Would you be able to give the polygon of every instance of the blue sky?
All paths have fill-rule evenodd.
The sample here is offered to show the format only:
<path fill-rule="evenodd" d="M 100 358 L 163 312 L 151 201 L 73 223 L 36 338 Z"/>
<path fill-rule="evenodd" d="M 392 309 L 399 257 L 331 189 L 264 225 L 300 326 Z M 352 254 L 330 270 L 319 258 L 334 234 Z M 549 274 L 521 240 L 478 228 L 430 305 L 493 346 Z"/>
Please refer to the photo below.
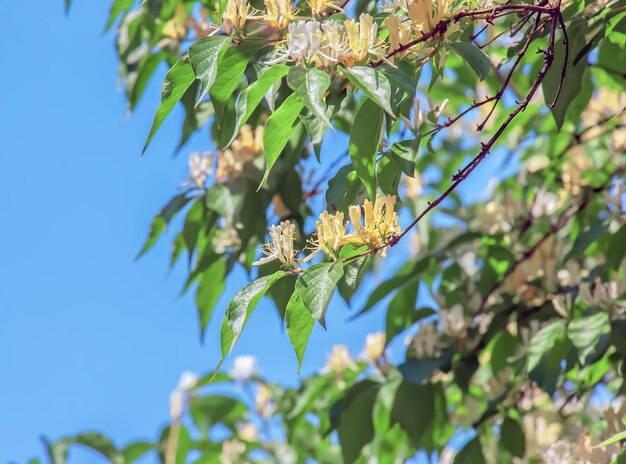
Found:
<path fill-rule="evenodd" d="M 0 462 L 23 462 L 42 453 L 39 435 L 53 438 L 88 430 L 106 433 L 120 445 L 139 438 L 153 439 L 159 427 L 167 420 L 169 395 L 184 369 L 204 373 L 217 364 L 219 319 L 210 325 L 204 347 L 199 342 L 197 321 L 191 295 L 178 298 L 185 271 L 181 265 L 168 274 L 169 241 L 163 240 L 139 262 L 132 261 L 143 242 L 153 214 L 171 197 L 186 174 L 186 156 L 170 157 L 179 137 L 181 114 L 177 111 L 164 125 L 145 157 L 139 156 L 159 99 L 160 77 L 149 86 L 135 115 L 126 120 L 126 104 L 117 82 L 117 65 L 112 35 L 101 36 L 110 1 L 77 0 L 69 18 L 64 17 L 62 1 L 0 0 L 0 51 L 4 64 L 0 79 L 0 191 L 4 202 L 0 227 L 0 438 Z M 262 373 L 271 379 L 292 384 L 297 381 L 295 357 L 271 305 L 265 302 L 255 311 L 234 353 L 257 355 Z M 385 316 L 381 308 L 347 326 L 348 310 L 336 301 L 329 311 L 327 332 L 315 329 L 303 367 L 305 375 L 322 367 L 333 343 L 346 343 L 356 356 L 367 333 L 380 329 Z M 229 300 L 244 283 L 241 275 L 230 282 L 217 310 L 218 317 Z M 208 148 L 206 137 L 196 135 L 185 151 Z M 481 189 L 486 185 L 485 175 L 479 174 Z"/>

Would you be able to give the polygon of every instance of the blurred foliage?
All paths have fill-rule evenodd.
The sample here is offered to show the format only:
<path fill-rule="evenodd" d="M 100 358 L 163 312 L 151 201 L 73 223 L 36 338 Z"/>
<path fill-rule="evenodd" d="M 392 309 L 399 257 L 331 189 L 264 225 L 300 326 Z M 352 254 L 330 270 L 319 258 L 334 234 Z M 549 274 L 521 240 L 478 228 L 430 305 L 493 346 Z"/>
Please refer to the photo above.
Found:
<path fill-rule="evenodd" d="M 271 298 L 286 326 L 300 364 L 315 323 L 325 326 L 325 316 L 336 290 L 349 305 L 355 291 L 367 301 L 355 314 L 386 310 L 386 332 L 369 336 L 363 356 L 354 361 L 345 347 L 336 346 L 325 369 L 289 389 L 257 377 L 252 358 L 237 358 L 232 374 L 184 375 L 171 400 L 172 419 L 156 441 L 118 448 L 105 437 L 89 433 L 46 444 L 51 462 L 64 464 L 69 449 L 82 444 L 116 463 L 131 463 L 150 452 L 165 464 L 223 462 L 400 462 L 417 455 L 425 462 L 457 463 L 620 462 L 626 435 L 623 371 L 626 354 L 626 214 L 624 173 L 626 169 L 626 13 L 624 1 L 573 0 L 553 3 L 399 0 L 389 4 L 363 0 L 335 4 L 323 0 L 283 1 L 114 0 L 106 28 L 116 27 L 116 44 L 129 108 L 133 111 L 160 65 L 169 67 L 146 148 L 153 152 L 157 131 L 177 104 L 185 110 L 178 152 L 195 132 L 209 134 L 208 152 L 189 155 L 190 178 L 154 218 L 142 255 L 165 233 L 172 237 L 171 266 L 184 257 L 189 270 L 183 291 L 194 291 L 203 334 L 234 268 L 243 268 L 252 280 L 227 306 L 220 333 L 222 359 L 229 354 L 261 297 Z M 477 201 L 468 202 L 456 189 L 486 157 L 499 159 L 499 171 L 488 185 L 469 184 Z M 406 350 L 403 362 L 390 364 L 384 347 L 396 339 Z M 217 393 L 214 385 L 228 384 L 232 397 Z M 255 261 L 271 224 L 263 256 Z"/>

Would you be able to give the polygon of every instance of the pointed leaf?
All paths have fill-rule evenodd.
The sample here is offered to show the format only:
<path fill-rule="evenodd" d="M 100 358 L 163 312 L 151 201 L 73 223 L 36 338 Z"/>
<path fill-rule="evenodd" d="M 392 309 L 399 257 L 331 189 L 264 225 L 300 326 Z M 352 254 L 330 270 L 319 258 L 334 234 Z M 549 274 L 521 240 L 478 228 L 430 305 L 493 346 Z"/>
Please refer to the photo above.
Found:
<path fill-rule="evenodd" d="M 199 317 L 201 338 L 203 338 L 205 330 L 210 320 L 214 307 L 225 288 L 226 268 L 226 259 L 222 257 L 213 261 L 203 273 L 199 282 L 196 294 L 196 305 Z"/>
<path fill-rule="evenodd" d="M 261 46 L 257 44 L 243 44 L 229 47 L 219 59 L 217 71 L 217 77 L 211 88 L 210 94 L 212 99 L 224 102 L 232 98 L 233 93 L 240 83 L 251 57 Z"/>
<path fill-rule="evenodd" d="M 390 82 L 381 70 L 367 66 L 354 66 L 354 67 L 342 69 L 343 74 L 350 80 L 352 84 L 364 91 L 367 96 L 379 106 L 392 116 L 396 117 L 391 106 L 391 100 L 392 92 Z"/>
<path fill-rule="evenodd" d="M 285 316 L 288 336 L 295 351 L 298 361 L 298 372 L 300 372 L 304 355 L 308 341 L 315 323 L 315 319 L 306 308 L 298 292 L 294 291 L 287 305 Z"/>
<path fill-rule="evenodd" d="M 165 119 L 180 100 L 195 79 L 194 73 L 188 57 L 185 55 L 177 61 L 166 75 L 161 92 L 161 103 L 157 110 L 150 132 L 143 150 L 144 153 Z"/>
<path fill-rule="evenodd" d="M 343 266 L 340 260 L 334 263 L 326 262 L 317 264 L 306 270 L 298 280 L 296 284 L 296 289 L 306 308 L 314 318 L 318 320 L 325 329 L 325 316 L 327 308 L 332 298 L 338 282 L 343 276 Z"/>
<path fill-rule="evenodd" d="M 331 122 L 326 113 L 326 104 L 324 100 L 324 96 L 330 85 L 331 81 L 330 76 L 326 72 L 316 68 L 312 68 L 308 70 L 300 67 L 291 67 L 287 79 L 288 85 L 299 95 L 303 103 L 325 126 L 330 127 Z"/>
<path fill-rule="evenodd" d="M 189 58 L 196 77 L 201 83 L 201 89 L 196 102 L 200 102 L 205 96 L 215 81 L 217 75 L 218 65 L 218 59 L 222 51 L 231 44 L 231 38 L 228 36 L 221 36 L 215 35 L 202 38 L 189 47 Z"/>
<path fill-rule="evenodd" d="M 381 140 L 381 131 L 383 120 L 383 112 L 371 99 L 364 99 L 355 117 L 354 123 L 350 131 L 349 148 L 349 152 L 354 169 L 368 192 L 369 197 L 373 200 L 376 195 L 376 176 L 375 172 L 376 164 L 376 158 Z"/>
<path fill-rule="evenodd" d="M 262 277 L 249 284 L 236 294 L 234 298 L 229 305 L 226 312 L 226 317 L 232 338 L 232 340 L 227 348 L 229 352 L 233 349 L 247 321 L 261 298 L 271 286 L 272 284 L 285 275 L 285 271 L 278 271 L 271 275 Z"/>
<path fill-rule="evenodd" d="M 480 48 L 469 42 L 460 42 L 456 43 L 452 43 L 447 45 L 458 54 L 474 71 L 482 81 L 488 76 L 491 66 L 489 58 Z"/>
<path fill-rule="evenodd" d="M 230 145 L 238 134 L 241 128 L 247 121 L 267 93 L 274 84 L 285 76 L 286 76 L 290 68 L 288 66 L 278 64 L 266 69 L 258 78 L 257 80 L 241 92 L 235 105 L 236 115 L 236 129 L 227 145 Z"/>
<path fill-rule="evenodd" d="M 265 183 L 273 166 L 292 135 L 299 114 L 303 108 L 303 103 L 299 96 L 293 92 L 269 118 L 265 126 L 263 143 L 266 159 L 266 168 L 264 176 L 259 188 Z"/>

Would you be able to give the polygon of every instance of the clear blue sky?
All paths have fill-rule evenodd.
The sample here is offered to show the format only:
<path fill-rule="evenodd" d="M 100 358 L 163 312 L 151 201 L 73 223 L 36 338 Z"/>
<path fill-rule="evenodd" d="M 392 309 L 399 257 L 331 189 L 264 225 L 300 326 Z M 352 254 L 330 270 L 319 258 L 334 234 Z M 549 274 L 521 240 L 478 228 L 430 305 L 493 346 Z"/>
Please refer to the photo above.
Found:
<path fill-rule="evenodd" d="M 212 321 L 204 347 L 199 342 L 196 316 L 191 296 L 177 298 L 185 272 L 181 265 L 168 275 L 169 241 L 163 240 L 140 262 L 132 261 L 142 243 L 153 214 L 168 200 L 186 174 L 186 153 L 173 160 L 171 155 L 179 136 L 180 112 L 167 121 L 145 157 L 139 156 L 158 101 L 161 75 L 151 84 L 137 112 L 125 122 L 126 102 L 117 85 L 117 65 L 112 35 L 101 36 L 110 1 L 76 0 L 70 18 L 64 17 L 62 0 L 0 0 L 0 52 L 3 62 L 0 78 L 0 190 L 3 204 L 0 235 L 0 462 L 23 462 L 42 453 L 39 435 L 53 438 L 88 430 L 106 433 L 120 445 L 134 439 L 153 439 L 158 429 L 167 419 L 169 394 L 184 369 L 204 373 L 216 365 L 218 320 Z M 260 304 L 234 352 L 258 356 L 262 373 L 273 380 L 291 383 L 297 381 L 295 357 L 270 303 Z M 304 364 L 304 374 L 322 367 L 333 343 L 346 343 L 355 356 L 361 349 L 365 334 L 381 328 L 385 313 L 380 310 L 347 326 L 347 309 L 336 302 L 329 312 L 328 331 L 315 330 Z M 217 311 L 221 314 L 230 298 L 244 283 L 241 277 L 231 281 Z M 207 148 L 207 139 L 197 135 L 185 151 Z"/>

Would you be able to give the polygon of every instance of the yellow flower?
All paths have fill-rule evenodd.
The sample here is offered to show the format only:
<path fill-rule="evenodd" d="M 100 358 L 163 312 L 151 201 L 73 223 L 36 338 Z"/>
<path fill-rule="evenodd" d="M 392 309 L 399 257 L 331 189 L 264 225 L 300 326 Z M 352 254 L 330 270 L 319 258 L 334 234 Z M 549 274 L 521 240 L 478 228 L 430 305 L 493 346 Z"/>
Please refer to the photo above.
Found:
<path fill-rule="evenodd" d="M 283 29 L 287 27 L 291 21 L 295 18 L 297 12 L 293 7 L 291 0 L 265 0 L 266 13 L 263 16 L 263 20 L 267 25 L 273 29 Z"/>
<path fill-rule="evenodd" d="M 360 237 L 356 235 L 346 233 L 346 226 L 344 222 L 344 215 L 341 211 L 333 215 L 325 211 L 320 214 L 319 221 L 316 222 L 316 237 L 311 243 L 315 246 L 316 250 L 305 258 L 302 262 L 307 262 L 321 251 L 332 257 L 336 257 L 338 252 L 342 246 L 348 243 L 360 243 Z"/>
<path fill-rule="evenodd" d="M 311 10 L 311 15 L 316 16 L 320 15 L 330 9 L 338 11 L 342 11 L 341 7 L 333 3 L 332 0 L 307 0 L 307 4 L 308 4 Z"/>
<path fill-rule="evenodd" d="M 322 372 L 333 372 L 336 374 L 340 375 L 347 369 L 356 369 L 356 365 L 351 358 L 348 348 L 344 345 L 335 345 L 332 349 L 332 353 L 328 358 L 326 366 L 322 370 Z"/>
<path fill-rule="evenodd" d="M 239 438 L 245 441 L 251 442 L 258 441 L 258 433 L 256 425 L 252 423 L 248 422 L 240 427 L 238 432 Z"/>
<path fill-rule="evenodd" d="M 179 5 L 176 10 L 174 17 L 167 22 L 163 28 L 162 32 L 164 36 L 175 40 L 180 41 L 184 39 L 187 35 L 187 28 L 185 24 L 187 19 L 187 14 L 184 9 L 182 5 Z"/>
<path fill-rule="evenodd" d="M 227 33 L 231 33 L 231 27 L 235 30 L 243 28 L 247 19 L 252 19 L 249 14 L 250 10 L 250 6 L 247 0 L 229 0 L 226 6 L 223 16 L 223 25 Z"/>
<path fill-rule="evenodd" d="M 245 165 L 258 157 L 263 152 L 263 126 L 257 126 L 253 133 L 251 126 L 246 124 L 242 127 L 238 136 L 233 142 L 230 148 L 219 152 L 217 167 L 216 178 L 221 182 L 225 181 L 230 177 L 239 175 L 244 169 Z"/>
<path fill-rule="evenodd" d="M 296 226 L 289 221 L 285 221 L 277 225 L 271 226 L 269 230 L 270 241 L 263 245 L 262 252 L 265 256 L 258 260 L 252 263 L 252 265 L 261 265 L 277 259 L 287 268 L 296 270 L 300 269 L 295 257 L 298 251 L 293 249 L 296 233 Z"/>
<path fill-rule="evenodd" d="M 356 62 L 363 62 L 369 53 L 376 54 L 374 48 L 376 44 L 378 36 L 378 25 L 373 21 L 373 17 L 367 14 L 361 14 L 358 23 L 351 19 L 344 22 L 349 48 L 352 53 L 352 57 L 346 57 L 344 60 L 349 67 Z"/>
<path fill-rule="evenodd" d="M 402 18 L 398 15 L 392 13 L 385 21 L 389 34 L 389 50 L 392 51 L 397 50 L 401 46 L 409 41 L 410 27 L 403 22 Z M 389 60 L 393 62 L 393 56 Z"/>
<path fill-rule="evenodd" d="M 362 214 L 360 206 L 349 206 L 350 219 L 354 228 L 358 235 L 362 238 L 362 242 L 375 247 L 382 246 L 388 238 L 401 232 L 401 229 L 398 224 L 398 216 L 394 209 L 396 201 L 396 195 L 387 195 L 383 196 L 377 195 L 374 205 L 369 200 L 365 200 L 363 206 L 364 220 L 362 224 L 361 219 Z M 381 252 L 381 256 L 386 256 L 386 248 L 382 248 Z"/>
<path fill-rule="evenodd" d="M 384 332 L 376 332 L 378 333 L 367 334 L 365 342 L 365 348 L 363 354 L 364 358 L 370 363 L 374 364 L 384 355 L 386 340 L 386 336 Z"/>

